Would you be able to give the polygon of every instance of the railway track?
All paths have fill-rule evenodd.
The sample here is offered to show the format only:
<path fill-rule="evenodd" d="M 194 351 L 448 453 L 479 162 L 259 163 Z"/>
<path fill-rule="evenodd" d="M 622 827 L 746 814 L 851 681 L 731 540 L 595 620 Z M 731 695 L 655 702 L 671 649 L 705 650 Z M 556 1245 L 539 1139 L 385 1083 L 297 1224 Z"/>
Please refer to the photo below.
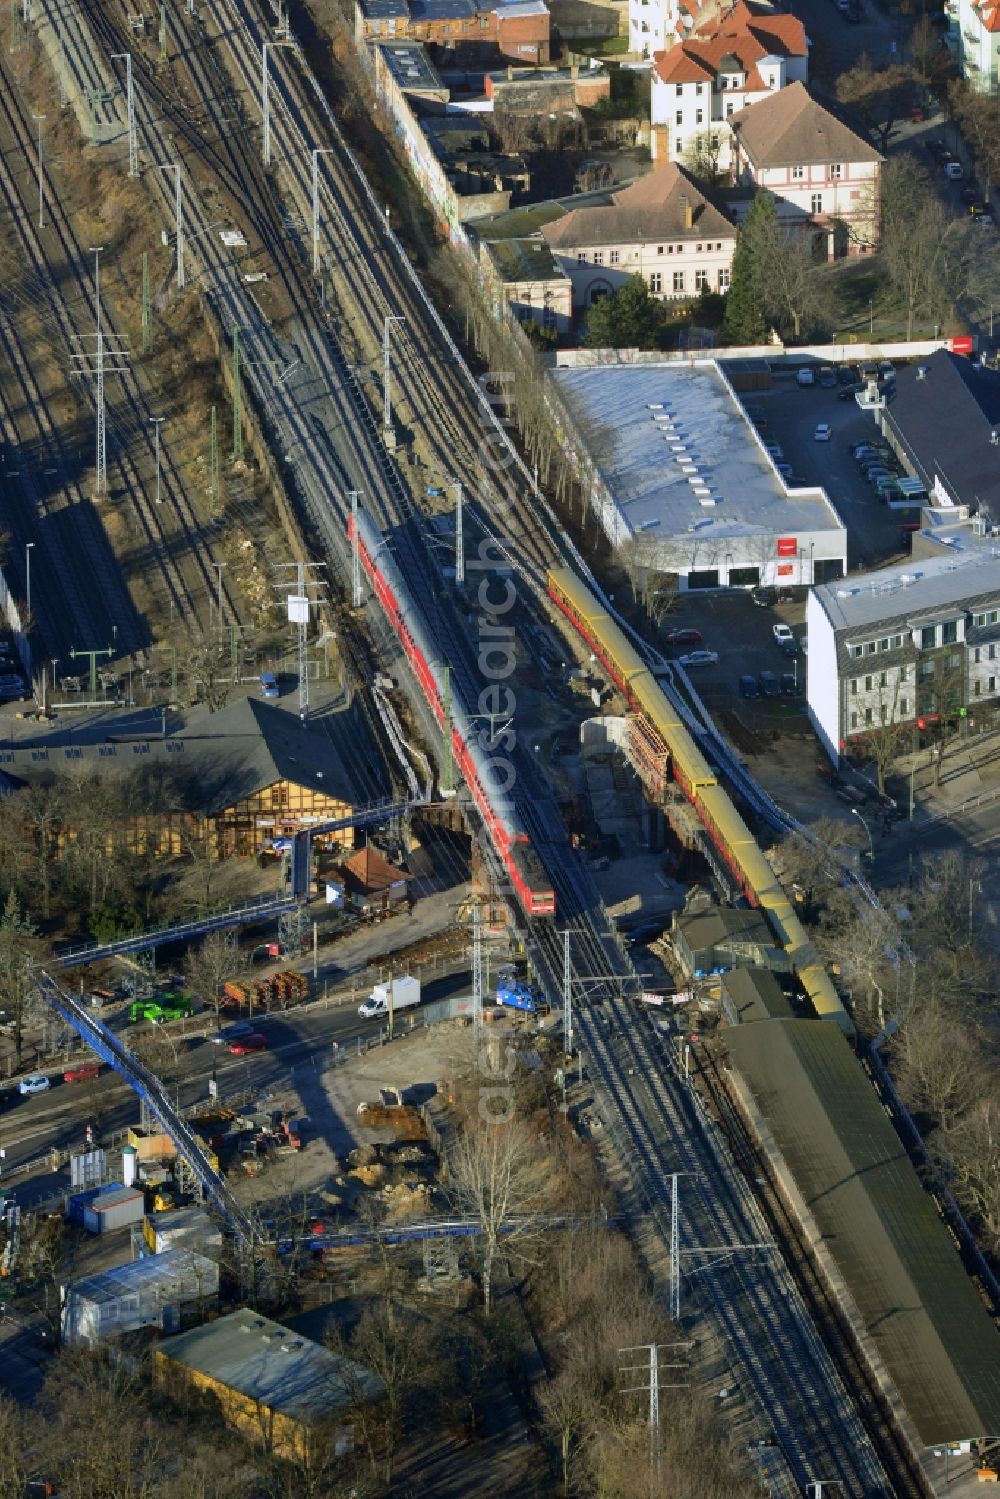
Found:
<path fill-rule="evenodd" d="M 26 261 L 43 273 L 44 295 L 55 326 L 69 349 L 91 332 L 88 315 L 91 291 L 84 269 L 84 253 L 57 194 L 49 194 L 45 230 L 37 230 L 23 188 L 5 160 L 0 187 Z M 181 619 L 193 626 L 196 621 L 195 594 L 181 570 L 157 513 L 146 492 L 130 448 L 113 440 L 113 434 L 129 430 L 148 447 L 147 459 L 152 460 L 152 442 L 149 412 L 134 380 L 127 376 L 121 380 L 122 400 L 106 399 L 110 476 L 115 475 L 138 520 L 151 558 L 163 580 L 166 594 Z M 5 129 L 28 161 L 33 149 L 27 106 L 2 58 L 3 86 L 0 90 L 0 128 Z M 201 582 L 208 587 L 210 581 L 206 564 L 194 545 L 177 478 L 168 459 L 161 480 L 163 494 L 175 509 L 189 549 L 200 563 Z M 50 262 L 46 247 L 54 245 L 65 276 L 61 277 Z M 105 316 L 108 339 L 118 340 L 111 318 Z M 94 410 L 94 398 L 87 381 L 85 399 Z"/>
<path fill-rule="evenodd" d="M 740 1243 L 767 1237 L 721 1143 L 693 1108 L 678 1079 L 660 1074 L 659 1063 L 626 998 L 637 982 L 620 952 L 591 881 L 568 846 L 558 814 L 528 757 L 521 755 L 519 804 L 557 887 L 563 921 L 570 927 L 572 973 L 596 981 L 596 991 L 579 1012 L 578 1026 L 592 1067 L 621 1122 L 623 1159 L 662 1241 L 664 1144 L 687 1157 L 695 1140 L 701 1168 L 684 1230 L 687 1241 L 699 1239 L 703 1221 Z M 839 1479 L 848 1494 L 894 1494 L 793 1285 L 774 1271 L 762 1277 L 737 1256 L 698 1277 L 709 1315 L 716 1319 L 736 1364 L 746 1374 L 762 1420 L 785 1434 L 780 1491 L 792 1494 L 811 1478 Z M 393 528 L 395 552 L 463 693 L 477 686 L 468 633 L 449 600 L 442 602 L 439 573 L 429 559 L 421 512 L 381 448 L 370 412 L 356 431 L 345 427 L 368 410 L 363 391 L 348 379 L 342 387 L 338 435 L 320 442 L 289 398 L 291 380 L 272 391 L 255 382 L 266 435 L 304 448 L 297 462 L 300 478 L 308 472 L 307 512 L 317 519 L 336 559 L 345 564 L 343 477 L 356 460 L 355 441 L 361 444 L 373 485 L 364 498 L 381 522 Z M 211 240 L 201 237 L 196 251 L 222 321 L 232 327 L 240 315 L 238 283 Z M 541 922 L 532 931 L 542 973 L 555 992 L 562 983 L 563 939 L 550 923 Z M 560 551 L 533 516 L 531 547 L 522 559 L 537 581 L 539 565 Z M 184 203 L 200 236 L 204 219 L 192 190 L 186 185 Z M 604 1009 L 624 1040 L 621 1057 L 600 1025 Z M 143 120 L 145 149 L 161 149 L 155 121 Z M 267 348 L 270 334 L 255 326 L 253 343 Z M 315 485 L 334 481 L 317 502 Z M 361 193 L 360 218 L 371 215 Z M 255 181 L 244 161 L 238 171 Z"/>

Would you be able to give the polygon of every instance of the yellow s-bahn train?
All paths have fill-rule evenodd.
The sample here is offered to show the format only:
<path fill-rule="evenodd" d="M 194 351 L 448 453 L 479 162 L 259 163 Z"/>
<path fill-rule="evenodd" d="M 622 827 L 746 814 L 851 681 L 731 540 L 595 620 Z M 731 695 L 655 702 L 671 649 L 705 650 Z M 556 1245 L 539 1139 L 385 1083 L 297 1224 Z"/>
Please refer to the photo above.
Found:
<path fill-rule="evenodd" d="M 604 607 L 570 568 L 550 569 L 547 578 L 549 596 L 593 650 L 636 714 L 641 715 L 664 744 L 672 774 L 684 791 L 751 904 L 763 910 L 779 945 L 789 954 L 795 972 L 818 1017 L 833 1022 L 849 1037 L 854 1037 L 854 1025 L 808 939 L 791 902 L 747 826 L 648 666 Z"/>

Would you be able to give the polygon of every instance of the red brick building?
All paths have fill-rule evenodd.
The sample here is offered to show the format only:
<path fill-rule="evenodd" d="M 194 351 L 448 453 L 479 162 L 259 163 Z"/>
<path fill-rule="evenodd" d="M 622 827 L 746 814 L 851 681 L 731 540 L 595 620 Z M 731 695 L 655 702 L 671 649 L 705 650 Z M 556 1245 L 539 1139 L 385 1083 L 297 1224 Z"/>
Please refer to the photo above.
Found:
<path fill-rule="evenodd" d="M 487 60 L 496 55 L 526 64 L 547 64 L 550 56 L 550 16 L 544 0 L 356 0 L 356 37 L 358 41 L 415 40 L 434 46 L 446 55 L 443 60 Z"/>

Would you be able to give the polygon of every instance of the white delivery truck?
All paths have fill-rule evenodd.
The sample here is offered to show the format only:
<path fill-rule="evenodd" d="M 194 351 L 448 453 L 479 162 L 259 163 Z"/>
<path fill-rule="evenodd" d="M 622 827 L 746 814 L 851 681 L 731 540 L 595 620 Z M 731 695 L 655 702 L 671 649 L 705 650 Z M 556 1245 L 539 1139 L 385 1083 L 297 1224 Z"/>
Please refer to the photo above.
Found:
<path fill-rule="evenodd" d="M 359 1006 L 358 1013 L 362 1019 L 371 1019 L 388 1016 L 390 1007 L 390 994 L 393 1014 L 418 1005 L 421 997 L 421 981 L 417 978 L 405 976 L 394 979 L 388 983 L 380 983 L 375 985 L 369 998 Z"/>

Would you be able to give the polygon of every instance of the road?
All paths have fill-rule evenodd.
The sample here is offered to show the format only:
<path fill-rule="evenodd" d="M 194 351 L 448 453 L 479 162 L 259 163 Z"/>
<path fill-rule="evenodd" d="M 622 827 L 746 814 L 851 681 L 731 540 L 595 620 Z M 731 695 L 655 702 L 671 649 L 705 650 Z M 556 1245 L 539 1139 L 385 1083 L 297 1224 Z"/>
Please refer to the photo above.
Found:
<path fill-rule="evenodd" d="M 214 1026 L 202 1017 L 157 1028 L 156 1035 L 168 1052 L 176 1047 L 176 1057 L 160 1072 L 166 1088 L 178 1107 L 185 1111 L 209 1098 L 209 1079 L 216 1077 L 220 1097 L 247 1089 L 263 1095 L 280 1086 L 286 1089 L 293 1070 L 318 1056 L 328 1057 L 334 1042 L 345 1052 L 378 1036 L 385 1023 L 359 1019 L 356 1008 L 361 997 L 346 993 L 336 999 L 318 1000 L 287 1012 L 253 1017 L 253 1027 L 267 1038 L 267 1050 L 239 1059 L 208 1038 Z M 139 1122 L 138 1102 L 130 1085 L 107 1068 L 95 1082 L 67 1084 L 58 1075 L 50 1091 L 21 1099 L 14 1091 L 6 1094 L 0 1118 L 0 1139 L 6 1152 L 2 1168 L 9 1178 L 19 1163 L 36 1158 L 49 1150 L 84 1149 L 86 1124 L 99 1120 L 99 1136 L 107 1140 Z M 471 980 L 466 968 L 459 966 L 424 985 L 423 1000 L 427 1003 L 469 992 Z M 50 1175 L 14 1184 L 18 1201 L 26 1207 L 58 1190 Z M 122 1015 L 112 1028 L 124 1038 L 135 1038 L 140 1025 L 128 1025 Z"/>

